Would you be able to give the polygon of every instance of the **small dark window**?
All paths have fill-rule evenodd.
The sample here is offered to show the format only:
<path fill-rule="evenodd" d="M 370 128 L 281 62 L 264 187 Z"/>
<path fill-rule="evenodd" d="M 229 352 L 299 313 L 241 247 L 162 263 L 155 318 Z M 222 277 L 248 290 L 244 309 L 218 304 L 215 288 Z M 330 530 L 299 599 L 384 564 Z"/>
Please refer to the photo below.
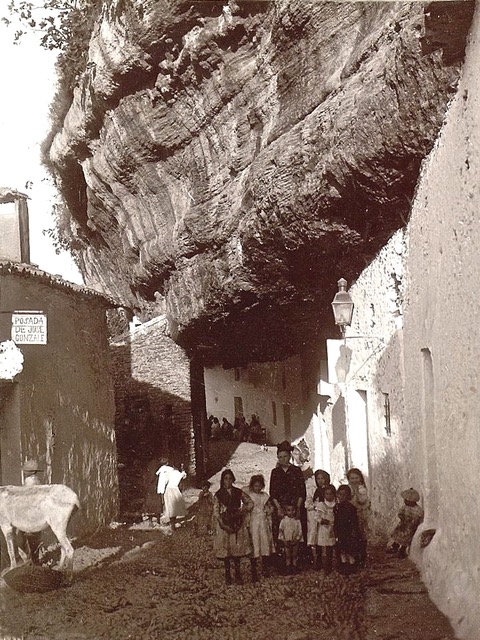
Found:
<path fill-rule="evenodd" d="M 284 391 L 287 387 L 286 374 L 286 369 L 285 365 L 283 365 L 282 372 L 282 387 Z"/>
<path fill-rule="evenodd" d="M 275 425 L 277 425 L 277 412 L 276 405 L 275 401 L 272 401 L 272 423 Z"/>
<path fill-rule="evenodd" d="M 240 379 L 240 368 L 234 368 L 234 377 L 235 381 L 239 381 Z"/>
<path fill-rule="evenodd" d="M 383 393 L 384 401 L 384 407 L 385 429 L 386 435 L 390 437 L 391 435 L 391 424 L 390 407 L 390 403 L 389 394 L 387 393 Z"/>
<path fill-rule="evenodd" d="M 289 441 L 291 440 L 291 415 L 290 404 L 286 403 L 283 406 L 284 430 L 285 428 L 285 439 Z"/>

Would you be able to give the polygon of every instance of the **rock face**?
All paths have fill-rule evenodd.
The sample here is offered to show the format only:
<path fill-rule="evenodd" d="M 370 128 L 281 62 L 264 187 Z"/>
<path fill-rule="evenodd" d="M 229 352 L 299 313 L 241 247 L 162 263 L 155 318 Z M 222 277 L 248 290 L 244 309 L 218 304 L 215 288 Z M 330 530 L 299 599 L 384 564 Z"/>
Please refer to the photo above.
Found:
<path fill-rule="evenodd" d="M 179 342 L 188 347 L 203 344 L 206 362 L 235 362 L 279 358 L 293 352 L 315 332 L 331 329 L 330 306 L 339 276 L 354 279 L 394 231 L 406 223 L 421 161 L 433 144 L 459 73 L 458 55 L 445 61 L 435 46 L 422 50 L 425 17 L 422 3 L 332 3 L 307 0 L 204 2 L 118 0 L 106 6 L 92 35 L 87 69 L 80 79 L 67 115 L 50 148 L 50 159 L 71 214 L 68 238 L 78 249 L 87 283 L 148 314 L 165 307 Z"/>

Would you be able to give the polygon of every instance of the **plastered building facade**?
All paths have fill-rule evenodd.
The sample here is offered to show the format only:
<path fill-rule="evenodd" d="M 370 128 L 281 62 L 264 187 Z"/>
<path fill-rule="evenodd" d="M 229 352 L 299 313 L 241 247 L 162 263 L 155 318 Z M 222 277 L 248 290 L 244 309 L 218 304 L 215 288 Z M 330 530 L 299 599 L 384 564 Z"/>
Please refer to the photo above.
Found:
<path fill-rule="evenodd" d="M 12 338 L 12 314 L 17 311 L 41 311 L 46 320 L 45 344 L 23 343 L 17 345 L 23 355 L 23 369 L 11 379 L 0 380 L 0 484 L 22 485 L 22 467 L 26 459 L 36 459 L 42 465 L 44 483 L 65 483 L 79 495 L 82 507 L 81 515 L 72 521 L 74 535 L 91 531 L 115 518 L 118 507 L 118 489 L 113 386 L 110 374 L 106 319 L 106 310 L 112 303 L 96 292 L 70 283 L 25 264 L 0 261 L 0 343 Z"/>

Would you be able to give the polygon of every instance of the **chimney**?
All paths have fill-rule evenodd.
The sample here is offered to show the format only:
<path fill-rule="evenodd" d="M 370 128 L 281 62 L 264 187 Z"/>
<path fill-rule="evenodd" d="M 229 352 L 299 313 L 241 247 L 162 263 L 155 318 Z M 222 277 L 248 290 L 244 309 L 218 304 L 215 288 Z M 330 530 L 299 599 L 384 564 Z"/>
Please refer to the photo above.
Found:
<path fill-rule="evenodd" d="M 0 187 L 0 260 L 7 260 L 13 262 L 30 263 L 29 225 L 27 200 L 28 196 L 15 190 L 7 188 Z"/>

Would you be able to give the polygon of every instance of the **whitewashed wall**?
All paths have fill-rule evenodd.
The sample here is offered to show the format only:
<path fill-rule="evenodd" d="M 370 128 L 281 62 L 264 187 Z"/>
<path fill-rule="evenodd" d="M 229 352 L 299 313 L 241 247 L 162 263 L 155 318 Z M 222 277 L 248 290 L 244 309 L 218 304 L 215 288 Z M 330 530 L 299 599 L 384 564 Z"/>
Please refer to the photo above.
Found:
<path fill-rule="evenodd" d="M 480 16 L 477 8 L 460 84 L 449 108 L 443 128 L 431 153 L 424 164 L 407 230 L 396 234 L 350 289 L 356 306 L 354 320 L 339 360 L 339 344 L 329 344 L 329 367 L 335 404 L 341 396 L 347 400 L 345 444 L 349 463 L 368 473 L 376 531 L 387 530 L 401 501 L 399 492 L 410 485 L 418 489 L 427 516 L 413 543 L 411 555 L 418 565 L 433 600 L 450 619 L 459 639 L 478 640 L 480 624 L 478 593 L 480 582 L 480 509 L 478 496 L 480 447 L 480 345 L 479 341 L 480 301 L 477 290 L 480 279 L 480 82 Z M 391 434 L 385 432 L 384 393 L 389 395 L 391 415 Z M 427 528 L 437 529 L 430 545 L 420 548 L 420 532 Z M 365 427 L 361 404 L 367 399 L 368 449 L 365 455 Z M 370 340 L 353 336 L 372 336 Z"/>
<path fill-rule="evenodd" d="M 345 432 L 342 439 L 334 434 L 332 452 L 332 467 L 334 482 L 343 482 L 348 467 L 359 467 L 366 478 L 372 501 L 372 531 L 384 535 L 395 519 L 399 503 L 399 491 L 412 485 L 413 466 L 404 462 L 410 456 L 411 438 L 406 435 L 404 427 L 404 378 L 402 356 L 402 344 L 404 259 L 406 248 L 405 231 L 398 231 L 349 290 L 355 305 L 352 327 L 347 328 L 346 340 L 328 340 L 329 380 L 332 385 L 332 407 L 345 403 Z M 390 405 L 390 432 L 387 428 L 385 413 L 385 399 L 387 395 Z M 333 409 L 327 419 L 333 434 L 337 428 L 332 419 Z"/>
<path fill-rule="evenodd" d="M 427 527 L 435 527 L 437 532 L 430 545 L 423 550 L 416 547 L 415 556 L 434 601 L 451 619 L 459 638 L 478 640 L 480 621 L 478 593 L 480 582 L 480 509 L 478 495 L 480 447 L 480 345 L 479 341 L 480 305 L 478 286 L 480 279 L 480 82 L 480 14 L 477 6 L 461 82 L 446 118 L 445 126 L 424 168 L 413 209 L 409 231 L 408 273 L 404 331 L 405 347 L 406 423 L 411 431 L 418 434 L 413 453 L 419 481 L 424 487 Z"/>

